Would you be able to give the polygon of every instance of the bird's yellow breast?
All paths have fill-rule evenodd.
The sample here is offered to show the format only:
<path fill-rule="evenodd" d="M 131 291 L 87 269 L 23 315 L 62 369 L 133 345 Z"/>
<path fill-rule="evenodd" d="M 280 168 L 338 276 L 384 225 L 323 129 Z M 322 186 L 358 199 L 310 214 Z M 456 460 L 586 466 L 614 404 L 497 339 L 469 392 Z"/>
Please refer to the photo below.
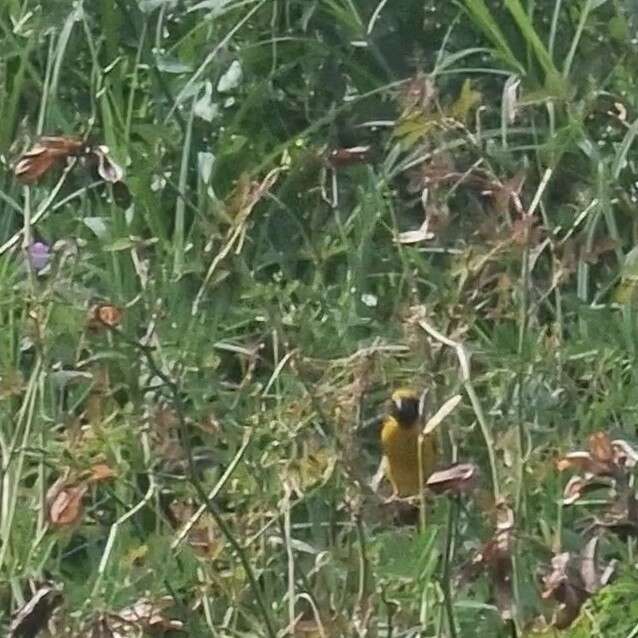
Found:
<path fill-rule="evenodd" d="M 417 423 L 409 426 L 400 425 L 394 417 L 388 416 L 384 420 L 381 432 L 381 443 L 387 462 L 388 477 L 393 485 L 398 496 L 409 496 L 417 494 L 421 488 L 419 481 L 419 458 L 418 451 L 419 427 Z M 422 479 L 424 483 L 432 472 L 436 461 L 436 442 L 433 436 L 428 436 L 423 439 L 421 459 L 422 463 Z"/>

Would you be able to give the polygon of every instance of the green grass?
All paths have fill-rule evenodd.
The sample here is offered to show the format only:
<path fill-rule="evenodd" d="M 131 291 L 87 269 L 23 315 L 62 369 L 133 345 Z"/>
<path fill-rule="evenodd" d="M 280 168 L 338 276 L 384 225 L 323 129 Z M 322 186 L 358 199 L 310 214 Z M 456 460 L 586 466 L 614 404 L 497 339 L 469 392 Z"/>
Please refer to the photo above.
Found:
<path fill-rule="evenodd" d="M 180 620 L 188 636 L 525 636 L 551 610 L 538 577 L 556 552 L 579 550 L 587 515 L 600 511 L 593 499 L 561 507 L 565 479 L 554 462 L 598 430 L 634 442 L 638 417 L 637 335 L 631 267 L 622 265 L 636 243 L 637 15 L 629 1 L 520 0 L 360 2 L 352 0 L 102 0 L 80 4 L 7 0 L 0 8 L 0 634 L 7 634 L 11 615 L 33 596 L 30 587 L 47 579 L 64 592 L 50 635 L 74 637 L 117 625 L 116 614 L 145 598 L 170 600 L 164 619 Z M 368 486 L 381 457 L 373 419 L 380 414 L 393 387 L 427 387 L 430 414 L 458 392 L 463 400 L 438 429 L 445 465 L 457 460 L 476 463 L 481 473 L 476 490 L 459 498 L 427 497 L 419 526 L 396 524 L 390 506 Z M 82 161 L 26 187 L 14 178 L 12 163 L 42 135 L 88 135 L 125 169 L 125 188 L 102 181 Z M 498 576 L 487 565 L 470 579 L 467 568 L 479 549 L 494 536 L 499 498 L 513 511 L 511 621 L 500 618 Z M 67 484 L 85 484 L 84 507 L 69 527 L 53 525 L 46 492 L 67 471 Z M 636 543 L 604 531 L 599 551 L 631 579 Z M 324 149 L 371 145 L 371 161 L 332 171 L 323 160 Z M 87 330 L 87 311 L 98 300 L 124 309 L 117 329 Z M 24 251 L 32 238 L 52 246 L 51 265 L 39 275 L 26 267 Z M 424 200 L 434 238 L 411 244 L 396 242 L 399 234 L 422 226 Z M 504 120 L 503 85 L 521 79 L 515 120 Z M 609 631 L 609 604 L 592 601 L 587 610 Z M 507 201 L 507 188 L 524 172 L 519 206 Z M 107 464 L 115 476 L 96 482 L 86 478 L 97 464 Z"/>

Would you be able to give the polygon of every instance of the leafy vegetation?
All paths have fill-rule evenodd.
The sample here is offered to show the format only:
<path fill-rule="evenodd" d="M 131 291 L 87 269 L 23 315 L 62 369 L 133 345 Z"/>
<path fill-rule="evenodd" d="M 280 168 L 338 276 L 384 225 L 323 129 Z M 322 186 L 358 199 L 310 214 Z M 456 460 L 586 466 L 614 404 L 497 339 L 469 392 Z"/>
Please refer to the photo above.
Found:
<path fill-rule="evenodd" d="M 6 0 L 0 4 L 0 541 L 0 628 L 5 636 L 109 636 L 159 634 L 199 636 L 635 636 L 635 539 L 638 522 L 632 475 L 638 411 L 638 323 L 635 316 L 638 95 L 638 11 L 630 0 L 400 0 L 126 0 L 85 2 Z M 416 505 L 387 500 L 390 486 L 370 487 L 381 457 L 375 420 L 396 386 L 428 388 L 426 411 L 430 417 L 451 397 L 462 397 L 438 427 L 443 468 L 458 461 L 480 468 L 472 486 L 427 496 Z"/>

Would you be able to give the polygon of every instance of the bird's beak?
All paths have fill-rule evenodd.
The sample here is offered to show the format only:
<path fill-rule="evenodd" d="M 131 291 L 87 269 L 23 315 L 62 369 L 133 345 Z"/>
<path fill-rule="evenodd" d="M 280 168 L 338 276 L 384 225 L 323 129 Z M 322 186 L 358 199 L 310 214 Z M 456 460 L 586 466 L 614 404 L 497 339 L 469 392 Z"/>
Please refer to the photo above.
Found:
<path fill-rule="evenodd" d="M 400 397 L 395 399 L 394 398 L 393 402 L 397 411 L 400 412 L 401 412 L 402 406 L 402 398 Z"/>

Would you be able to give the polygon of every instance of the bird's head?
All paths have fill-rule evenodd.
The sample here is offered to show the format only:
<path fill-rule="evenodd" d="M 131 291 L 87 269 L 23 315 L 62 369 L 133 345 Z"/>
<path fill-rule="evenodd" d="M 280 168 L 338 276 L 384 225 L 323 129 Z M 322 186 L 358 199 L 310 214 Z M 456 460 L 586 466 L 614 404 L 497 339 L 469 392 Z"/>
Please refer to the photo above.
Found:
<path fill-rule="evenodd" d="M 400 425 L 406 426 L 410 426 L 417 422 L 422 412 L 422 403 L 423 397 L 413 389 L 405 388 L 394 390 L 391 397 L 391 414 L 398 421 Z"/>

